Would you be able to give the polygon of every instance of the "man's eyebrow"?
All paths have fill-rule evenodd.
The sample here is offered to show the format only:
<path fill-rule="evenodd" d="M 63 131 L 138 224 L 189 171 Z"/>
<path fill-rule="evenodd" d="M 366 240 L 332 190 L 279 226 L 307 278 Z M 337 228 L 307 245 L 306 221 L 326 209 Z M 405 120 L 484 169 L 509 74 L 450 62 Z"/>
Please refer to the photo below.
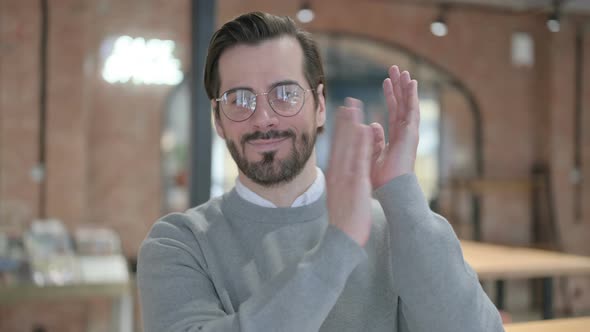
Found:
<path fill-rule="evenodd" d="M 268 90 L 270 91 L 273 88 L 277 86 L 291 84 L 295 84 L 299 85 L 299 83 L 297 81 L 293 80 L 282 80 L 277 82 L 276 82 L 271 85 Z"/>
<path fill-rule="evenodd" d="M 278 81 L 273 83 L 269 86 L 267 91 L 259 91 L 258 93 L 262 92 L 266 92 L 269 91 L 275 87 L 283 85 L 291 84 L 295 84 L 299 85 L 300 84 L 296 80 L 292 80 L 288 79 L 290 80 L 284 80 Z M 237 86 L 229 89 L 224 92 L 225 93 L 229 93 L 238 90 L 248 90 L 254 92 L 256 91 L 251 87 L 245 86 Z"/>
<path fill-rule="evenodd" d="M 222 93 L 222 94 L 226 93 L 230 93 L 237 90 L 248 90 L 254 92 L 254 91 L 251 87 L 243 86 L 238 86 L 229 89 Z"/>

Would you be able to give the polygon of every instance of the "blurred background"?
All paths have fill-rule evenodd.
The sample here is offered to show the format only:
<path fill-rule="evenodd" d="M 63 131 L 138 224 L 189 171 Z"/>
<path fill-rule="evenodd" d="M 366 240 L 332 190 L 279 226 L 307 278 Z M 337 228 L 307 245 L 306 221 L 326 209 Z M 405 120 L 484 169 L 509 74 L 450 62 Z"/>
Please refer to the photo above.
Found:
<path fill-rule="evenodd" d="M 188 0 L 0 0 L 0 331 L 90 331 L 141 330 L 134 281 L 135 263 L 140 243 L 158 217 L 170 212 L 182 211 L 232 188 L 238 172 L 222 142 L 211 129 L 210 110 L 201 83 L 203 60 L 211 32 L 240 13 L 257 10 L 295 17 L 301 26 L 313 33 L 320 46 L 327 72 L 328 116 L 326 132 L 317 139 L 319 167 L 326 168 L 334 113 L 347 95 L 364 100 L 367 121 L 386 123 L 386 107 L 380 86 L 390 64 L 397 64 L 419 81 L 422 116 L 417 174 L 433 210 L 446 216 L 461 239 L 505 245 L 545 249 L 590 257 L 590 51 L 590 0 L 314 0 L 309 1 L 233 0 L 206 1 Z M 553 288 L 555 316 L 590 315 L 590 275 L 559 278 Z M 508 280 L 504 285 L 503 309 L 516 321 L 539 318 L 541 289 L 533 280 Z M 497 285 L 484 283 L 491 295 Z"/>

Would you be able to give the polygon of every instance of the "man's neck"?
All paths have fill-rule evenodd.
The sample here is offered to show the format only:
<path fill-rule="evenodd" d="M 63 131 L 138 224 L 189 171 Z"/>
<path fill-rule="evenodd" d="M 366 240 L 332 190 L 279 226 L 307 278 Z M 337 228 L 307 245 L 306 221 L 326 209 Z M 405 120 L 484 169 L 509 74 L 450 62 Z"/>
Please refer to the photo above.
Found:
<path fill-rule="evenodd" d="M 247 177 L 241 172 L 239 174 L 239 181 L 245 186 L 261 197 L 271 202 L 278 207 L 290 207 L 296 199 L 306 191 L 313 183 L 317 177 L 317 173 L 315 156 L 313 153 L 301 173 L 295 177 L 292 181 L 275 186 L 267 187 L 257 184 Z"/>

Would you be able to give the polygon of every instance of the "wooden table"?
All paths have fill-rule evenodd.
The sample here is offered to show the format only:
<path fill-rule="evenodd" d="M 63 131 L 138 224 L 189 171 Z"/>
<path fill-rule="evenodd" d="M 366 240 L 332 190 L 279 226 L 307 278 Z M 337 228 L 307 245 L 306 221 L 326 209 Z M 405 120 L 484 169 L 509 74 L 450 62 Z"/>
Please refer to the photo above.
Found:
<path fill-rule="evenodd" d="M 132 282 L 118 283 L 93 283 L 44 286 L 38 286 L 31 283 L 24 283 L 0 287 L 0 305 L 8 305 L 21 302 L 34 301 L 50 301 L 62 298 L 82 298 L 105 297 L 113 299 L 111 331 L 130 332 L 133 330 L 133 313 Z"/>
<path fill-rule="evenodd" d="M 508 324 L 504 325 L 505 332 L 586 332 L 590 331 L 590 317 L 581 317 L 579 318 L 571 318 L 550 320 Z"/>
<path fill-rule="evenodd" d="M 461 241 L 464 257 L 478 274 L 480 280 L 497 280 L 497 305 L 501 310 L 503 306 L 503 282 L 507 279 L 522 279 L 539 278 L 543 279 L 543 318 L 548 319 L 553 318 L 553 285 L 552 278 L 562 276 L 590 276 L 590 257 L 580 256 L 544 250 L 487 244 L 468 241 Z"/>

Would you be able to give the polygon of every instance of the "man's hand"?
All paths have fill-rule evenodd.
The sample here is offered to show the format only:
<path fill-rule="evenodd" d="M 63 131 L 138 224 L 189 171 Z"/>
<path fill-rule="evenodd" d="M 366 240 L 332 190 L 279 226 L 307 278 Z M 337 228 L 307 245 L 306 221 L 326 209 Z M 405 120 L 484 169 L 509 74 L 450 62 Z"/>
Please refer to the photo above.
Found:
<path fill-rule="evenodd" d="M 373 131 L 373 147 L 371 171 L 371 182 L 373 189 L 377 189 L 397 176 L 414 172 L 414 168 L 419 138 L 419 128 L 420 114 L 416 80 L 412 80 L 407 70 L 400 74 L 399 68 L 395 65 L 389 68 L 389 77 L 383 81 L 383 90 L 387 104 L 389 116 L 389 124 L 388 141 L 385 140 L 383 127 L 377 123 L 369 124 Z"/>
<path fill-rule="evenodd" d="M 371 225 L 371 185 L 370 180 L 372 129 L 362 123 L 362 103 L 358 100 L 347 98 L 346 105 L 340 108 L 337 117 L 334 135 L 332 141 L 332 145 L 328 172 L 326 176 L 327 182 L 327 202 L 329 213 L 329 222 L 347 234 L 361 246 L 365 245 L 369 238 Z"/>

